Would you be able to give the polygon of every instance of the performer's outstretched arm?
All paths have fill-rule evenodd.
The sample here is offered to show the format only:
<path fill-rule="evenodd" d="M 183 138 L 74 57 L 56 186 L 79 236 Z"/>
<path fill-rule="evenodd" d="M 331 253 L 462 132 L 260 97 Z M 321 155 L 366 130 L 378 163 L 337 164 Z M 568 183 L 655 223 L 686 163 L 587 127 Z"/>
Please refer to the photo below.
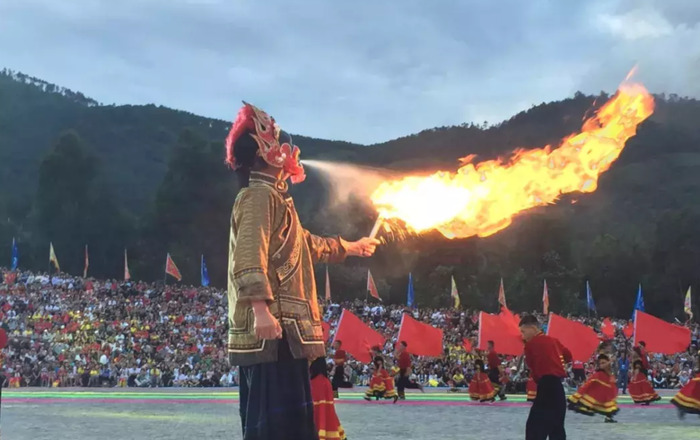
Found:
<path fill-rule="evenodd" d="M 304 236 L 311 252 L 313 263 L 342 263 L 347 256 L 368 257 L 374 254 L 379 241 L 375 239 L 366 237 L 354 242 L 349 242 L 339 237 L 322 237 L 311 234 L 308 230 L 304 230 Z"/>
<path fill-rule="evenodd" d="M 342 263 L 348 255 L 348 247 L 351 244 L 339 237 L 322 237 L 315 235 L 304 229 L 304 237 L 308 245 L 312 258 L 314 264 L 321 263 Z"/>

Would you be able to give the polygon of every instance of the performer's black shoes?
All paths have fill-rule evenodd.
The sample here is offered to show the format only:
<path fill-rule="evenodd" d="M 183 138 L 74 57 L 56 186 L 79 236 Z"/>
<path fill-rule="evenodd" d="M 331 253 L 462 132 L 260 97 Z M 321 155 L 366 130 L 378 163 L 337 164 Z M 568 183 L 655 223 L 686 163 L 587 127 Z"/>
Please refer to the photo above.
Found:
<path fill-rule="evenodd" d="M 501 396 L 499 396 L 499 400 L 502 401 L 507 400 L 507 396 L 503 395 Z"/>
<path fill-rule="evenodd" d="M 611 417 L 606 417 L 605 419 L 605 423 L 618 423 L 617 420 L 616 420 Z"/>
<path fill-rule="evenodd" d="M 399 396 L 397 395 L 396 394 L 393 398 L 393 402 L 394 404 L 399 400 Z"/>

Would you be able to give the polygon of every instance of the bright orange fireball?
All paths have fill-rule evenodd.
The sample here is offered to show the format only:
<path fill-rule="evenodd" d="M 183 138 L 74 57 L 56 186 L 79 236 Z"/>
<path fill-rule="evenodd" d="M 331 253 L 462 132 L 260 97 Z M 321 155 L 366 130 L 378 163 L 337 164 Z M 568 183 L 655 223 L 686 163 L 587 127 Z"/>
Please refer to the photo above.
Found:
<path fill-rule="evenodd" d="M 581 132 L 564 139 L 558 148 L 553 149 L 549 146 L 540 149 L 516 151 L 509 161 L 492 160 L 474 164 L 467 158 L 464 165 L 455 172 L 439 172 L 429 176 L 410 176 L 382 183 L 370 196 L 381 217 L 402 220 L 411 231 L 420 232 L 436 229 L 448 238 L 464 238 L 476 235 L 483 237 L 491 235 L 509 226 L 514 215 L 526 209 L 555 202 L 561 194 L 575 192 L 592 192 L 596 190 L 598 178 L 618 158 L 628 139 L 636 134 L 637 126 L 653 113 L 654 99 L 641 84 L 623 83 L 616 94 L 592 117 L 584 121 Z"/>

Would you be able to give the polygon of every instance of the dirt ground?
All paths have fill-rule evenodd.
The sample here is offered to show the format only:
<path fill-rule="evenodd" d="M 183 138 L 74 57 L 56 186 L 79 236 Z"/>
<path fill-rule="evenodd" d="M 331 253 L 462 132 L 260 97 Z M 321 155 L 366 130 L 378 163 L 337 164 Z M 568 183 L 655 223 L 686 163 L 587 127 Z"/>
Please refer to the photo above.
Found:
<path fill-rule="evenodd" d="M 237 394 L 218 390 L 101 390 L 37 390 L 3 391 L 2 414 L 2 437 L 11 440 L 122 440 L 145 439 L 159 440 L 174 439 L 241 439 Z M 368 403 L 361 400 L 359 393 L 342 394 L 337 406 L 338 413 L 350 440 L 416 440 L 420 439 L 461 440 L 473 439 L 484 440 L 523 439 L 529 405 L 522 401 L 522 396 L 514 396 L 503 404 L 471 405 L 464 396 L 449 396 L 437 393 L 411 394 L 407 403 Z M 682 422 L 666 399 L 659 405 L 648 407 L 634 407 L 621 397 L 622 407 L 616 424 L 605 424 L 602 417 L 588 417 L 569 413 L 565 422 L 569 439 L 639 440 L 700 439 L 700 416 L 688 416 Z"/>

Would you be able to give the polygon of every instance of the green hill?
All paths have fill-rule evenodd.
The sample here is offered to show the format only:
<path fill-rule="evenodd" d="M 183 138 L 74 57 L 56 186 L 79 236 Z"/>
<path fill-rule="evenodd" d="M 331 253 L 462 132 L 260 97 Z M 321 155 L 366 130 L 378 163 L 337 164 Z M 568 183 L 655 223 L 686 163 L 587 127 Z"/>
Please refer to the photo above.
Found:
<path fill-rule="evenodd" d="M 0 71 L 0 238 L 0 243 L 10 243 L 13 235 L 21 241 L 21 266 L 45 270 L 48 240 L 53 241 L 64 269 L 75 274 L 82 272 L 84 243 L 90 243 L 91 274 L 103 277 L 121 276 L 123 248 L 128 246 L 133 275 L 141 279 L 160 279 L 165 252 L 170 252 L 179 264 L 187 283 L 197 283 L 200 255 L 205 253 L 214 284 L 225 285 L 228 220 L 237 189 L 232 174 L 223 167 L 223 140 L 231 123 L 157 106 L 105 106 L 80 94 L 16 72 Z M 388 244 L 369 262 L 352 261 L 331 271 L 331 281 L 339 297 L 351 298 L 364 291 L 366 264 L 370 265 L 384 295 L 391 301 L 404 301 L 407 272 L 413 271 L 419 305 L 448 305 L 449 277 L 454 274 L 465 305 L 495 309 L 498 280 L 504 276 L 510 306 L 521 309 L 540 307 L 542 279 L 547 277 L 553 309 L 582 311 L 581 291 L 586 279 L 590 280 L 601 312 L 624 315 L 631 310 L 638 282 L 643 282 L 648 307 L 681 317 L 682 291 L 692 284 L 700 288 L 700 244 L 698 192 L 700 188 L 700 101 L 673 96 L 658 96 L 655 114 L 645 122 L 614 165 L 600 180 L 599 188 L 594 194 L 566 196 L 556 205 L 521 214 L 510 228 L 490 238 L 449 241 L 434 233 Z M 458 158 L 477 153 L 480 160 L 506 155 L 517 147 L 542 147 L 578 130 L 585 113 L 608 97 L 578 95 L 561 101 L 541 104 L 493 126 L 470 124 L 436 128 L 373 146 L 295 136 L 305 158 L 346 162 L 404 171 L 456 169 Z M 308 181 L 293 190 L 300 214 L 308 229 L 324 233 L 341 232 L 353 238 L 367 232 L 375 219 L 371 207 L 359 196 L 331 210 L 327 203 L 328 190 L 320 177 L 310 170 Z"/>

